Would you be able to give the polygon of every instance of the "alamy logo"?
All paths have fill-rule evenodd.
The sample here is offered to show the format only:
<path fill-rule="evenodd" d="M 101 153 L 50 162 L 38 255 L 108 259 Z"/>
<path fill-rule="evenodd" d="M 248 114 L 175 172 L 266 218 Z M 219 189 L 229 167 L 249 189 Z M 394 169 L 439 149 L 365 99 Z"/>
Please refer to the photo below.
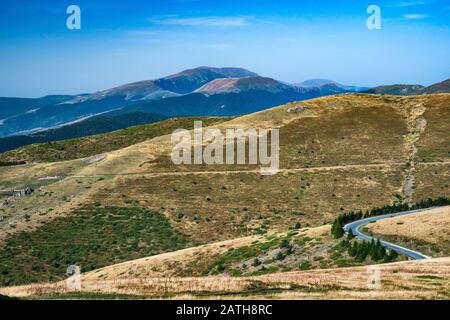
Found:
<path fill-rule="evenodd" d="M 203 131 L 202 125 L 202 121 L 194 121 L 194 129 L 192 135 L 190 131 L 183 129 L 178 129 L 172 133 L 171 140 L 175 144 L 172 150 L 171 157 L 174 164 L 245 164 L 261 165 L 260 172 L 264 175 L 269 175 L 276 174 L 279 169 L 279 129 L 270 129 L 272 130 L 251 128 L 245 130 L 241 129 L 226 129 L 224 134 L 218 129 L 209 128 Z M 268 138 L 270 135 L 270 144 Z"/>
<path fill-rule="evenodd" d="M 78 291 L 81 290 L 81 271 L 79 266 L 75 265 L 70 265 L 67 269 L 66 273 L 69 277 L 66 280 L 66 288 L 70 290 L 74 290 Z"/>
<path fill-rule="evenodd" d="M 75 5 L 71 5 L 67 7 L 66 12 L 66 13 L 71 15 L 66 19 L 66 25 L 69 30 L 80 30 L 81 28 L 81 10 L 79 6 Z"/>
<path fill-rule="evenodd" d="M 381 10 L 379 6 L 377 5 L 369 5 L 367 9 L 367 14 L 371 14 L 367 19 L 366 24 L 367 28 L 370 30 L 378 29 L 377 30 L 381 29 Z"/>
<path fill-rule="evenodd" d="M 381 270 L 379 266 L 377 265 L 371 265 L 366 268 L 367 279 L 367 287 L 368 289 L 377 290 L 381 289 Z"/>

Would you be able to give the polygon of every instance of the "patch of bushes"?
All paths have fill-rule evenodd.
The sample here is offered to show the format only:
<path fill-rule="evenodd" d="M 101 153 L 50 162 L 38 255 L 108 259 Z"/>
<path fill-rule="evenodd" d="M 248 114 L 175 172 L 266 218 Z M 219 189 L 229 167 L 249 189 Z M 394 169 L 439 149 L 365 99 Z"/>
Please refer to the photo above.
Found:
<path fill-rule="evenodd" d="M 166 217 L 159 213 L 138 208 L 106 207 L 97 207 L 93 206 L 79 209 L 68 216 L 55 218 L 46 224 L 31 232 L 20 232 L 7 239 L 0 250 L 0 286 L 24 284 L 24 283 L 59 280 L 65 277 L 66 269 L 69 265 L 79 265 L 82 272 L 86 272 L 101 267 L 129 260 L 184 248 L 192 245 L 188 238 L 172 228 Z"/>
<path fill-rule="evenodd" d="M 311 269 L 311 265 L 310 262 L 304 262 L 299 265 L 299 269 L 303 271 L 303 270 L 307 270 Z"/>
<path fill-rule="evenodd" d="M 0 167 L 6 166 L 10 166 L 26 164 L 26 162 L 24 161 L 0 161 Z"/>
<path fill-rule="evenodd" d="M 274 260 L 283 260 L 288 255 L 292 254 L 294 251 L 293 247 L 290 241 L 295 233 L 289 233 L 285 236 L 277 237 L 273 234 L 266 237 L 266 241 L 262 242 L 254 242 L 250 245 L 236 248 L 231 248 L 224 254 L 219 257 L 205 270 L 204 275 L 227 272 L 231 275 L 236 275 L 233 264 L 249 260 L 249 266 L 258 267 L 262 265 L 261 256 L 272 250 L 279 248 L 280 250 L 274 258 Z"/>

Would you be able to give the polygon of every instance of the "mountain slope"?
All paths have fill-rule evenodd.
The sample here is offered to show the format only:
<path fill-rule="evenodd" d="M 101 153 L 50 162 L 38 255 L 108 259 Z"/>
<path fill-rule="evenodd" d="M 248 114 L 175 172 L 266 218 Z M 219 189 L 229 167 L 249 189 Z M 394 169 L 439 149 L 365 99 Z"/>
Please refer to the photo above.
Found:
<path fill-rule="evenodd" d="M 417 95 L 437 93 L 450 93 L 450 79 L 425 87 L 421 85 L 412 85 L 398 84 L 382 86 L 371 88 L 363 92 L 365 93 L 379 94 L 400 95 Z"/>
<path fill-rule="evenodd" d="M 224 68 L 202 67 L 183 71 L 174 75 L 155 80 L 155 84 L 166 90 L 167 90 L 181 94 L 185 94 L 193 91 L 210 81 L 221 78 L 234 78 L 253 77 L 258 75 L 253 72 L 240 68 Z"/>
<path fill-rule="evenodd" d="M 271 78 L 261 77 L 248 77 L 246 78 L 225 78 L 213 80 L 196 90 L 198 92 L 207 94 L 232 93 L 230 92 L 238 93 L 252 91 L 266 91 L 272 93 L 279 93 L 285 91 L 291 90 L 292 91 L 305 92 L 308 90 L 300 90 L 292 86 L 282 83 Z"/>
<path fill-rule="evenodd" d="M 157 100 L 163 98 L 172 97 L 192 92 L 208 82 L 220 78 L 256 76 L 256 74 L 247 70 L 239 68 L 225 68 L 199 67 L 197 68 L 185 70 L 176 74 L 154 80 L 147 80 L 130 83 L 110 89 L 94 93 L 84 98 L 84 101 L 93 100 L 99 100 L 114 97 L 123 97 L 124 100 Z M 80 100 L 76 100 L 72 102 L 80 102 Z"/>
<path fill-rule="evenodd" d="M 12 98 L 0 97 L 0 124 L 4 122 L 7 118 L 11 117 L 16 116 L 23 113 L 30 112 L 44 106 L 59 103 L 70 100 L 76 98 L 75 96 L 65 95 L 54 95 L 50 96 L 46 96 L 41 98 Z"/>
<path fill-rule="evenodd" d="M 67 103 L 76 103 L 84 101 L 91 101 L 100 100 L 113 97 L 122 97 L 125 101 L 132 100 L 143 100 L 147 99 L 149 100 L 174 96 L 177 96 L 177 94 L 163 89 L 157 85 L 156 85 L 154 80 L 144 80 L 123 85 L 106 90 L 100 91 L 92 94 L 88 96 L 83 99 L 78 99 L 66 102 Z"/>
<path fill-rule="evenodd" d="M 200 93 L 194 93 L 175 98 L 136 104 L 123 110 L 127 112 L 134 111 L 158 113 L 165 116 L 229 116 L 240 115 L 258 111 L 291 101 L 300 100 L 313 97 L 313 95 L 305 95 L 292 91 L 282 92 L 278 94 L 265 91 L 254 90 L 249 92 L 239 93 L 232 92 L 228 93 L 222 93 L 211 95 L 207 95 Z"/>
<path fill-rule="evenodd" d="M 450 79 L 447 79 L 447 80 L 431 85 L 425 88 L 424 88 L 423 92 L 428 94 L 437 93 L 450 93 Z"/>
<path fill-rule="evenodd" d="M 173 98 L 156 101 L 144 102 L 124 108 L 123 111 L 135 111 L 156 113 L 168 116 L 232 116 L 246 114 L 263 110 L 274 106 L 283 104 L 292 101 L 298 101 L 323 96 L 348 92 L 332 84 L 323 86 L 318 88 L 302 88 L 291 85 L 285 84 L 273 79 L 258 76 L 254 77 L 221 79 L 217 79 L 212 81 L 198 89 L 193 93 Z"/>
<path fill-rule="evenodd" d="M 331 84 L 348 91 L 356 92 L 363 91 L 368 89 L 370 88 L 347 85 L 344 85 L 336 82 L 332 80 L 324 79 L 310 79 L 294 85 L 296 85 L 302 87 L 310 88 L 313 87 L 320 87 L 325 85 L 329 85 Z"/>
<path fill-rule="evenodd" d="M 137 112 L 111 116 L 97 116 L 78 122 L 60 127 L 55 129 L 51 129 L 42 131 L 28 135 L 17 135 L 1 138 L 0 139 L 0 152 L 4 152 L 10 150 L 26 145 L 37 143 L 49 142 L 53 141 L 70 139 L 108 132 L 125 128 L 132 126 L 146 124 L 162 120 L 166 118 L 159 115 Z"/>
<path fill-rule="evenodd" d="M 112 117 L 99 117 L 84 121 L 78 124 L 72 125 L 58 129 L 45 131 L 28 136 L 16 136 L 0 139 L 0 145 L 5 144 L 9 145 L 21 143 L 23 139 L 33 139 L 24 142 L 35 144 L 30 145 L 6 152 L 0 153 L 0 163 L 15 162 L 54 162 L 92 156 L 102 153 L 127 147 L 134 144 L 162 135 L 168 134 L 181 127 L 188 129 L 192 129 L 194 118 L 187 117 L 162 120 L 162 116 L 136 112 Z M 83 137 L 67 140 L 36 144 L 40 139 L 46 139 L 66 137 L 76 134 L 81 130 Z M 230 118 L 199 117 L 194 120 L 201 120 L 205 125 L 209 125 L 230 120 Z M 85 130 L 92 132 L 99 130 L 97 126 L 102 124 L 106 125 L 102 128 L 107 129 L 112 132 L 87 136 Z M 115 126 L 125 126 L 125 129 L 114 131 L 110 130 Z M 141 125 L 137 125 L 136 120 L 150 122 L 150 124 Z M 21 159 L 20 161 L 12 160 L 14 159 Z M 131 120 L 132 126 L 129 126 Z"/>
<path fill-rule="evenodd" d="M 369 89 L 365 91 L 362 92 L 364 93 L 379 94 L 396 95 L 417 95 L 422 93 L 425 87 L 424 87 L 420 85 L 411 85 L 393 84 L 395 85 L 390 85 L 380 86 Z"/>

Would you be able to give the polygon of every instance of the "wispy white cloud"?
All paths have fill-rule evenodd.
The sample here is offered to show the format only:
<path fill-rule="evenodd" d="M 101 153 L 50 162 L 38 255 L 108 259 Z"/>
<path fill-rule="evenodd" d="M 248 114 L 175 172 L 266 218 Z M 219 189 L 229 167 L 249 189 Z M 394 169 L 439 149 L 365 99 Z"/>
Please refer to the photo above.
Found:
<path fill-rule="evenodd" d="M 185 18 L 172 17 L 154 18 L 150 19 L 151 22 L 164 25 L 185 26 L 213 27 L 240 27 L 245 26 L 250 24 L 252 17 L 248 16 L 205 16 L 201 17 Z"/>
<path fill-rule="evenodd" d="M 424 19 L 429 17 L 429 15 L 423 14 L 405 14 L 401 16 L 404 18 L 410 20 L 415 20 Z"/>
<path fill-rule="evenodd" d="M 389 4 L 386 5 L 386 7 L 407 7 L 423 5 L 426 3 L 423 1 L 400 1 L 398 2 L 393 2 Z"/>

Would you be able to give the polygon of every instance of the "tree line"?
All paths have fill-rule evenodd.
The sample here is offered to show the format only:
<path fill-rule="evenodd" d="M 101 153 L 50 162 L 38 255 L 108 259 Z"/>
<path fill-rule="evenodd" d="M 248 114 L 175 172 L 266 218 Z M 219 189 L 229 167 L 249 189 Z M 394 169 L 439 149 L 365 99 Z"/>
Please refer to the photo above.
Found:
<path fill-rule="evenodd" d="M 397 252 L 393 250 L 388 250 L 382 246 L 380 240 L 374 241 L 373 238 L 370 242 L 366 241 L 361 242 L 355 241 L 350 241 L 355 237 L 350 229 L 348 233 L 346 239 L 341 242 L 341 246 L 347 249 L 348 255 L 352 257 L 358 262 L 364 262 L 369 255 L 373 261 L 391 262 L 396 260 L 398 256 Z"/>
<path fill-rule="evenodd" d="M 10 166 L 26 164 L 26 162 L 24 161 L 0 161 L 0 167 L 6 166 Z"/>

